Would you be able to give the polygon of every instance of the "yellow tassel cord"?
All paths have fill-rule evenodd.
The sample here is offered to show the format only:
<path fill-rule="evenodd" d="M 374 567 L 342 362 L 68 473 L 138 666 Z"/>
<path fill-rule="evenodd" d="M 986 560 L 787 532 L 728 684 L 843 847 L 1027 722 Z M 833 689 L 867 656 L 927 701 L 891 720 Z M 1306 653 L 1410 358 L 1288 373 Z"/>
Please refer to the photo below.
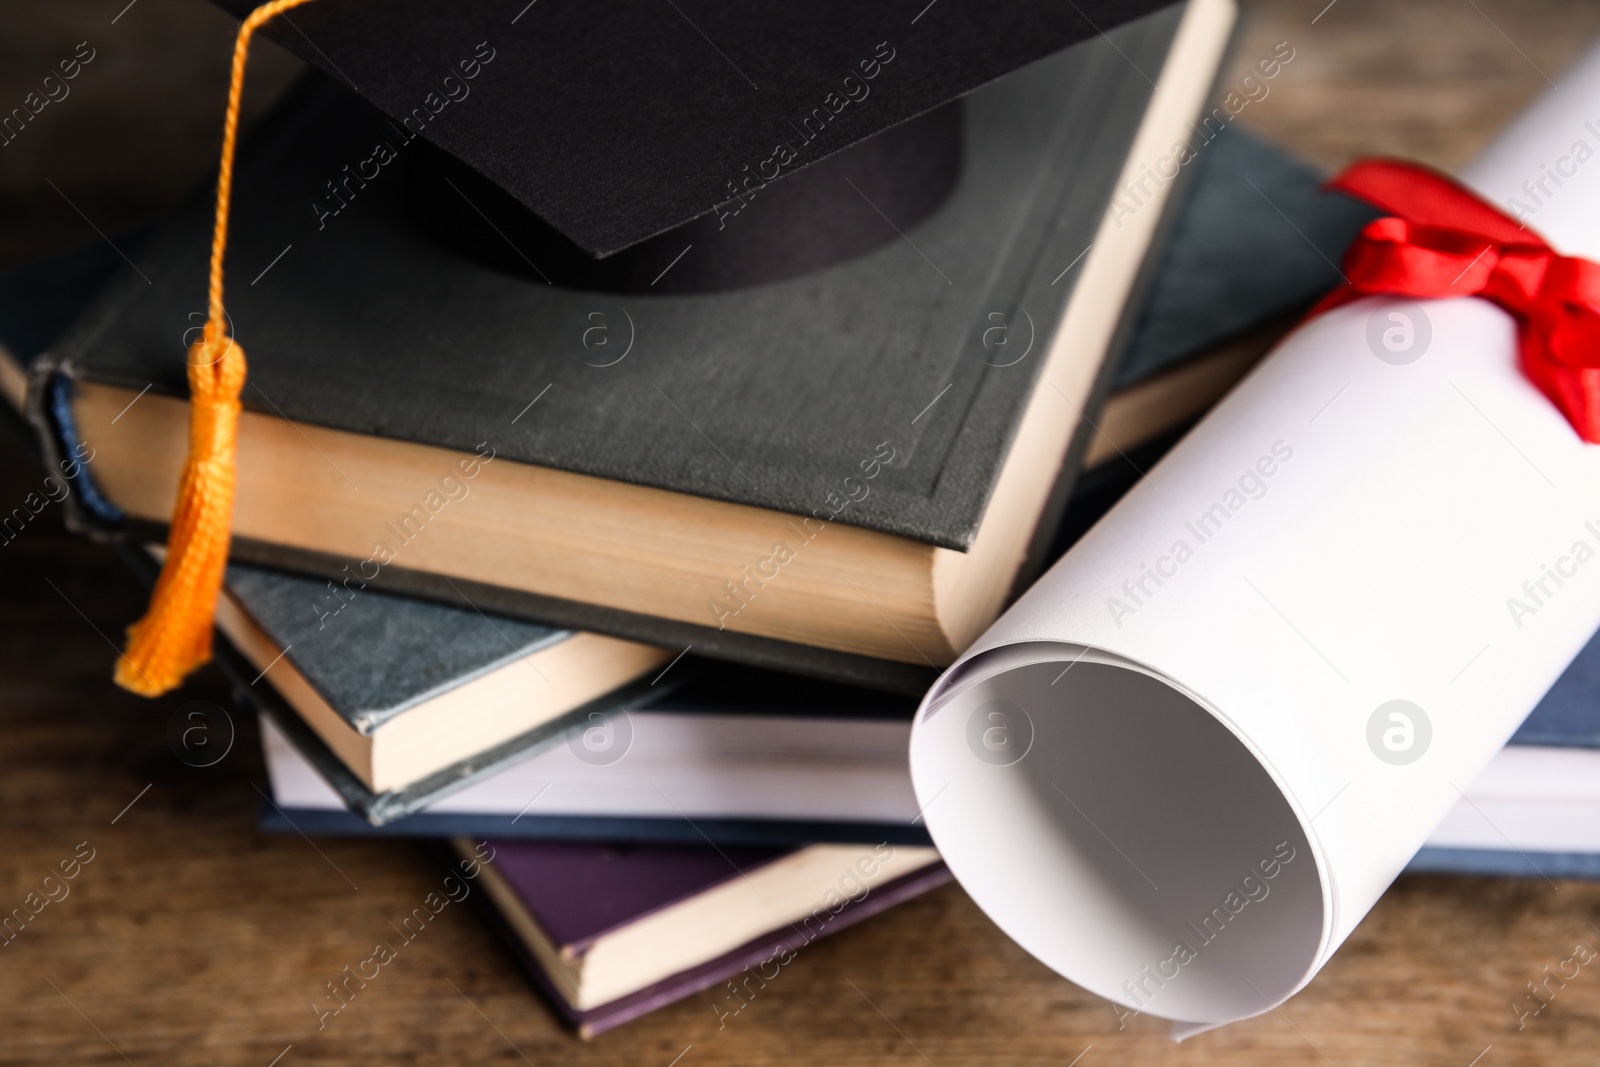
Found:
<path fill-rule="evenodd" d="M 223 268 L 240 103 L 250 41 L 257 28 L 280 13 L 311 0 L 273 0 L 253 10 L 239 28 L 234 52 L 217 187 L 215 223 L 210 266 L 207 321 L 202 336 L 188 349 L 188 378 L 191 390 L 189 446 L 170 529 L 167 555 L 145 617 L 128 629 L 129 645 L 116 665 L 115 680 L 122 687 L 143 696 L 157 696 L 176 688 L 189 673 L 211 658 L 213 618 L 228 554 L 236 478 L 237 432 L 247 365 L 242 351 L 227 334 L 223 302 Z"/>

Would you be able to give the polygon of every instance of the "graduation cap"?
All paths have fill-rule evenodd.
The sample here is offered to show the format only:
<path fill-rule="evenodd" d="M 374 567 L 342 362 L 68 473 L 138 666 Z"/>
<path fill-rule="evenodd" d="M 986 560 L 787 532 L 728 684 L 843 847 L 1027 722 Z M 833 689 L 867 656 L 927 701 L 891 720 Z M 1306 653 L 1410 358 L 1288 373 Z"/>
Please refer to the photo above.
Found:
<path fill-rule="evenodd" d="M 191 434 L 161 578 L 117 668 L 117 682 L 147 696 L 166 692 L 210 657 L 211 623 L 228 553 L 244 355 L 225 329 L 223 266 L 239 104 L 250 40 L 261 30 L 377 106 L 402 138 L 434 146 L 412 170 L 419 219 L 447 240 L 480 250 L 508 246 L 541 283 L 664 291 L 715 289 L 787 277 L 867 250 L 931 213 L 959 178 L 960 124 L 951 102 L 990 80 L 1158 8 L 1169 0 L 986 0 L 900 0 L 876 4 L 823 0 L 760 7 L 707 0 L 635 0 L 605 5 L 567 0 L 271 0 L 217 0 L 243 20 L 235 48 L 219 175 L 206 330 L 189 351 Z M 706 247 L 689 264 L 679 264 L 695 241 Z"/>
<path fill-rule="evenodd" d="M 637 0 L 600 4 L 558 0 L 319 0 L 265 24 L 263 32 L 378 106 L 400 132 L 434 146 L 410 172 L 418 220 L 439 237 L 507 268 L 565 285 L 617 290 L 694 291 L 776 281 L 867 251 L 909 228 L 936 208 L 960 175 L 960 121 L 951 102 L 984 83 L 1171 0 L 1001 0 L 910 0 L 869 4 L 840 0 L 757 6 L 702 0 Z M 252 0 L 220 0 L 221 6 L 243 17 Z"/>

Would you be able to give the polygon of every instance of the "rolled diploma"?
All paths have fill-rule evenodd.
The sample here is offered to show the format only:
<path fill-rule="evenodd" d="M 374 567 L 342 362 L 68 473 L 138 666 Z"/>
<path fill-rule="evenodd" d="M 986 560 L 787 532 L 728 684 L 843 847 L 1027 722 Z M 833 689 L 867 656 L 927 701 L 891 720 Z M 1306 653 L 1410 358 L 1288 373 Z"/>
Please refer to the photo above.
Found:
<path fill-rule="evenodd" d="M 1513 320 L 1488 302 L 1470 297 L 1417 304 L 1371 297 L 1304 323 L 943 675 L 919 709 L 911 740 L 913 784 L 935 843 L 969 894 L 1007 934 L 1054 970 L 1130 1011 L 1177 1020 L 1177 1037 L 1273 1009 L 1312 979 L 1600 624 L 1600 454 L 1518 370 Z M 1488 200 L 1518 211 L 1562 253 L 1600 259 L 1600 159 L 1600 49 L 1594 49 L 1461 177 Z M 1404 344 L 1432 335 L 1414 363 L 1388 362 L 1375 354 Z"/>

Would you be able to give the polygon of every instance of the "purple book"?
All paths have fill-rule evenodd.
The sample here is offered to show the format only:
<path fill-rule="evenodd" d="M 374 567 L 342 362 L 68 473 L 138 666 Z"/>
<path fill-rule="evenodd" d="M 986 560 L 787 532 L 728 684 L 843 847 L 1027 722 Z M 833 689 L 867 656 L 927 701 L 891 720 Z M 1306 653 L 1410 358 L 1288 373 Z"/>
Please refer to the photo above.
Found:
<path fill-rule="evenodd" d="M 797 849 L 725 848 L 656 844 L 634 845 L 493 840 L 480 847 L 479 856 L 493 855 L 480 877 L 484 893 L 474 895 L 544 994 L 586 1038 L 739 975 L 745 990 L 769 980 L 807 944 L 951 880 L 951 875 L 932 849 L 914 846 L 813 845 Z M 722 1017 L 740 1010 L 739 985 L 730 984 L 731 993 L 712 1008 Z M 451 843 L 462 858 L 473 857 L 475 846 L 459 838 Z"/>

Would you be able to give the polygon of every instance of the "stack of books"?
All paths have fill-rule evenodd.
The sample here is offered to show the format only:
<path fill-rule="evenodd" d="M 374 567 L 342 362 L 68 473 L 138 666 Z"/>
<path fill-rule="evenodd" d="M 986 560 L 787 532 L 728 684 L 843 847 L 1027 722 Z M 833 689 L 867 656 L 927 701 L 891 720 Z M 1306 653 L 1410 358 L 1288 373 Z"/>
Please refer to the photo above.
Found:
<path fill-rule="evenodd" d="M 1372 212 L 1318 190 L 1316 173 L 1237 129 L 1215 83 L 1233 23 L 1227 0 L 1191 0 L 1124 23 L 1090 32 L 1087 14 L 1028 15 L 1024 25 L 933 7 L 889 32 L 862 13 L 839 16 L 864 42 L 859 57 L 797 16 L 788 41 L 757 33 L 741 56 L 797 93 L 810 64 L 840 62 L 840 85 L 768 130 L 777 110 L 728 99 L 734 61 L 673 79 L 731 78 L 708 98 L 729 126 L 696 132 L 631 106 L 616 129 L 597 122 L 594 66 L 531 71 L 530 49 L 581 32 L 560 9 L 529 8 L 510 37 L 481 42 L 471 17 L 392 19 L 362 36 L 358 5 L 310 5 L 285 43 L 319 65 L 252 132 L 239 155 L 229 305 L 249 352 L 232 553 L 216 621 L 241 704 L 258 713 L 272 794 L 260 816 L 265 831 L 421 837 L 484 873 L 486 913 L 558 1011 L 590 1035 L 695 991 L 781 966 L 805 945 L 950 879 L 919 820 L 905 759 L 911 716 L 923 688 L 1339 277 L 1332 264 Z M 181 337 L 201 320 L 210 193 L 128 238 L 138 269 L 101 245 L 0 280 L 0 391 L 29 422 L 45 462 L 70 472 L 72 522 L 115 540 L 130 564 L 154 580 L 188 433 Z M 1557 780 L 1528 760 L 1593 761 L 1594 736 L 1554 714 L 1495 778 L 1513 807 Z M 1423 863 L 1489 868 L 1510 854 L 1600 851 L 1527 816 L 1538 841 L 1489 841 L 1462 822 Z M 437 92 L 389 63 L 421 34 L 450 58 Z M 574 105 L 536 130 L 506 115 L 555 84 Z M 661 88 L 663 111 L 705 119 L 664 69 L 624 75 Z M 1600 798 L 1545 789 L 1540 801 L 1575 812 Z"/>

